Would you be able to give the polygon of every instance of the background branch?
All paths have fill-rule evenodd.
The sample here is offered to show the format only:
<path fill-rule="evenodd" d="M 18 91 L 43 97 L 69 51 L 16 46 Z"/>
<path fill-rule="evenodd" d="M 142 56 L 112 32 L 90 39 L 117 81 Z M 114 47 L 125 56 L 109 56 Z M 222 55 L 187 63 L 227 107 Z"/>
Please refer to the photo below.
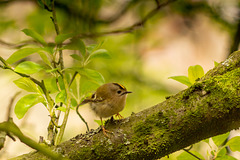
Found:
<path fill-rule="evenodd" d="M 111 31 L 102 32 L 96 33 L 80 34 L 74 37 L 79 38 L 92 38 L 104 36 L 123 33 L 128 33 L 132 32 L 142 26 L 151 18 L 158 13 L 160 9 L 177 0 L 169 0 L 167 1 L 157 5 L 157 7 L 151 11 L 141 20 L 128 27 L 126 27 L 124 28 Z"/>

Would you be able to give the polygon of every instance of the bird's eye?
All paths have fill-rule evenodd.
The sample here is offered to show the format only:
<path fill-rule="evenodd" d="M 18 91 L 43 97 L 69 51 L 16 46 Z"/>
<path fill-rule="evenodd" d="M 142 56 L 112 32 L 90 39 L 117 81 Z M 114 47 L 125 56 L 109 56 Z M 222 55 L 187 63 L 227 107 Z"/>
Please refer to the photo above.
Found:
<path fill-rule="evenodd" d="M 120 94 L 121 94 L 121 90 L 118 90 L 117 93 Z"/>

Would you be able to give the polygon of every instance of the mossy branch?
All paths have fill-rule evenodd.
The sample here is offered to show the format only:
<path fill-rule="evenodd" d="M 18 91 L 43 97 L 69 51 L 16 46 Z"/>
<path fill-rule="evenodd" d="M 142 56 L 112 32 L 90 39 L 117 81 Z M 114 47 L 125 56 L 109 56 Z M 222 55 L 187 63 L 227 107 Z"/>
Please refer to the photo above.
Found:
<path fill-rule="evenodd" d="M 239 95 L 240 81 L 240 56 L 239 52 L 235 52 L 226 60 L 210 71 L 201 79 L 192 86 L 167 99 L 166 101 L 142 111 L 120 121 L 110 121 L 106 124 L 106 128 L 114 133 L 110 138 L 105 137 L 99 130 L 91 131 L 86 134 L 79 135 L 74 138 L 59 145 L 56 148 L 62 150 L 65 155 L 74 160 L 75 159 L 158 159 L 183 148 L 207 138 L 222 134 L 240 127 L 240 99 Z M 31 153 L 27 155 L 30 159 L 39 158 L 39 154 L 34 157 Z"/>

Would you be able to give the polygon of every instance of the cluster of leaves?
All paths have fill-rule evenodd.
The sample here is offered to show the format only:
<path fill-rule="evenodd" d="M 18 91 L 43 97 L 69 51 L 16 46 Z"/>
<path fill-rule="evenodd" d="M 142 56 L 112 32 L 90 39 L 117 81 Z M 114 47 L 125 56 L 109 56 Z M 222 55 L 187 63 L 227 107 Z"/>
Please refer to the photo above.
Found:
<path fill-rule="evenodd" d="M 237 159 L 230 155 L 230 151 L 234 152 L 236 151 L 240 151 L 239 140 L 240 142 L 240 136 L 236 136 L 232 138 L 229 141 L 229 134 L 230 134 L 229 132 L 227 133 L 220 135 L 204 140 L 203 141 L 205 144 L 206 142 L 210 149 L 210 153 L 206 148 L 205 152 L 208 153 L 205 155 L 209 158 L 206 159 L 223 160 L 235 160 Z M 203 155 L 196 151 L 187 151 L 190 153 L 185 152 L 181 153 L 177 158 L 179 160 L 194 159 L 193 154 L 194 155 L 198 158 L 199 159 L 204 159 Z M 191 155 L 192 153 L 193 155 Z"/>
<path fill-rule="evenodd" d="M 169 77 L 169 78 L 177 81 L 188 86 L 189 87 L 195 83 L 195 81 L 203 76 L 204 76 L 204 72 L 203 68 L 199 65 L 193 65 L 195 66 L 190 66 L 188 69 L 188 77 L 186 76 L 175 76 Z"/>
<path fill-rule="evenodd" d="M 47 43 L 42 36 L 33 30 L 29 29 L 24 29 L 23 32 L 32 38 L 38 43 L 32 47 L 25 47 L 18 50 L 11 55 L 5 62 L 9 69 L 20 75 L 22 77 L 14 81 L 14 82 L 18 87 L 28 92 L 28 94 L 24 96 L 17 102 L 14 110 L 16 115 L 19 119 L 23 118 L 27 111 L 32 107 L 41 102 L 47 109 L 51 117 L 55 117 L 55 111 L 58 110 L 65 112 L 69 105 L 73 110 L 81 100 L 91 92 L 104 83 L 105 83 L 104 77 L 97 71 L 87 67 L 88 64 L 95 59 L 100 58 L 111 58 L 107 50 L 103 49 L 100 49 L 103 43 L 95 44 L 86 46 L 82 40 L 77 38 L 72 38 L 74 34 L 64 34 L 56 36 L 55 43 Z M 67 68 L 61 66 L 61 58 L 57 52 L 64 50 L 74 50 L 74 54 L 71 55 L 72 59 L 77 62 L 78 65 Z M 30 61 L 26 60 L 28 56 L 33 54 L 38 54 L 41 60 L 38 62 Z M 67 40 L 70 41 L 63 45 L 61 44 Z M 67 96 L 70 100 L 70 104 L 68 103 Z M 15 68 L 11 66 L 17 64 Z"/>

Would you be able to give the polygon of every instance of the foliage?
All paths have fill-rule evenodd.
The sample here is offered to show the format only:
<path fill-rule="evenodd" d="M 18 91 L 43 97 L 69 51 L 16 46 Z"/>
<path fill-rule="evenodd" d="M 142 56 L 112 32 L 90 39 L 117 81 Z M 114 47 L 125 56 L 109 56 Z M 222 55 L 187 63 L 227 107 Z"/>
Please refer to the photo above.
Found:
<path fill-rule="evenodd" d="M 188 69 L 188 77 L 186 76 L 173 76 L 168 78 L 173 79 L 179 82 L 188 86 L 188 87 L 194 84 L 196 80 L 202 77 L 203 75 L 204 77 L 204 72 L 202 67 L 200 65 L 196 65 L 194 66 L 190 66 Z"/>
<path fill-rule="evenodd" d="M 205 150 L 204 148 L 205 156 L 208 159 L 224 160 L 227 159 L 232 160 L 236 160 L 230 153 L 230 151 L 234 152 L 236 151 L 240 151 L 239 143 L 240 137 L 240 136 L 236 136 L 230 139 L 229 138 L 229 132 L 227 133 L 210 138 L 202 141 L 203 142 L 207 144 L 209 146 L 210 150 L 208 150 L 206 146 Z M 182 152 L 177 158 L 178 160 L 191 159 L 197 159 L 190 154 L 186 152 Z M 204 159 L 202 155 L 197 151 L 189 151 L 197 157 L 201 159 Z"/>
<path fill-rule="evenodd" d="M 47 44 L 47 43 L 42 36 L 33 30 L 29 29 L 24 29 L 23 32 L 38 42 L 37 46 L 29 48 L 22 48 L 13 53 L 6 61 L 6 66 L 11 66 L 15 63 L 19 62 L 13 71 L 23 76 L 13 82 L 20 88 L 30 93 L 21 98 L 17 103 L 14 110 L 17 117 L 20 119 L 26 114 L 29 109 L 39 103 L 42 103 L 47 109 L 52 118 L 56 116 L 56 109 L 65 112 L 71 108 L 74 109 L 80 101 L 83 98 L 90 92 L 105 82 L 104 77 L 97 71 L 86 67 L 92 61 L 99 58 L 111 58 L 107 50 L 100 48 L 102 44 L 85 46 L 84 42 L 80 39 L 72 38 L 69 44 L 63 45 L 59 49 L 58 44 L 66 40 L 65 36 L 58 35 L 56 38 L 56 44 Z M 73 59 L 79 62 L 80 65 L 66 68 L 61 68 L 56 59 L 59 50 L 74 50 L 77 52 L 71 55 Z M 35 53 L 39 54 L 41 59 L 40 63 L 29 61 L 24 61 L 25 58 Z M 40 71 L 43 78 L 44 79 L 40 80 L 30 77 L 35 74 L 39 74 Z M 50 140 L 55 143 L 55 138 Z"/>

